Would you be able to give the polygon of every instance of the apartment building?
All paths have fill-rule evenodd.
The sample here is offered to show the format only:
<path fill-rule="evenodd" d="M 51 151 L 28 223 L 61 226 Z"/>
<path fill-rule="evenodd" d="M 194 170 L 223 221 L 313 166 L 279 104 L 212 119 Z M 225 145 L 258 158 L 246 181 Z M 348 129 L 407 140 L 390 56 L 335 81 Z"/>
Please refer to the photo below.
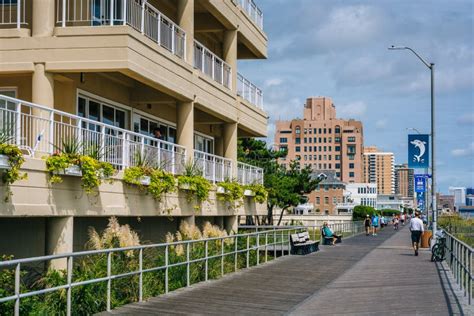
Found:
<path fill-rule="evenodd" d="M 364 147 L 363 160 L 364 163 L 363 168 L 363 175 L 364 183 L 377 183 L 377 193 L 383 195 L 395 194 L 395 181 L 394 158 L 393 152 L 382 152 L 378 150 L 376 146 L 371 146 L 367 147 Z"/>
<path fill-rule="evenodd" d="M 227 178 L 237 178 L 241 183 L 262 182 L 262 170 L 237 162 L 237 138 L 266 137 L 267 115 L 263 109 L 263 92 L 236 69 L 238 59 L 264 59 L 267 55 L 267 37 L 263 29 L 263 14 L 253 1 L 245 0 L 40 0 L 0 1 L 0 115 L 14 124 L 14 142 L 31 151 L 23 167 L 29 177 L 11 186 L 13 194 L 9 202 L 0 202 L 0 252 L 21 257 L 73 251 L 81 249 L 87 237 L 87 227 L 104 228 L 108 217 L 114 215 L 140 232 L 144 240 L 159 242 L 166 232 L 176 230 L 181 220 L 199 224 L 206 220 L 235 231 L 238 215 L 265 215 L 265 206 L 248 199 L 236 210 L 231 210 L 216 199 L 215 192 L 211 192 L 210 200 L 197 209 L 187 201 L 185 194 L 178 192 L 171 194 L 158 203 L 148 196 L 123 184 L 121 180 L 123 169 L 134 165 L 132 149 L 151 152 L 159 162 L 167 161 L 166 170 L 178 174 L 183 171 L 185 162 L 194 161 L 208 180 L 216 183 Z M 74 135 L 95 140 L 107 153 L 105 159 L 119 171 L 113 182 L 102 185 L 97 196 L 88 196 L 82 191 L 78 180 L 68 176 L 62 184 L 50 186 L 43 157 L 51 154 L 63 139 Z M 161 139 L 153 138 L 153 131 L 158 128 L 161 132 Z"/>
<path fill-rule="evenodd" d="M 338 205 L 344 202 L 344 190 L 346 185 L 336 177 L 334 170 L 326 170 L 313 176 L 322 178 L 324 180 L 321 180 L 315 190 L 308 194 L 308 203 L 314 204 L 314 209 L 316 214 L 327 215 L 338 215 Z"/>
<path fill-rule="evenodd" d="M 336 115 L 336 109 L 330 97 L 312 97 L 307 99 L 304 108 L 303 119 L 294 119 L 290 121 L 276 121 L 275 143 L 282 149 L 287 149 L 288 155 L 280 160 L 281 164 L 288 165 L 290 161 L 295 160 L 299 161 L 301 166 L 311 166 L 314 172 L 329 170 L 334 171 L 337 178 L 346 183 L 362 182 L 363 125 L 361 121 L 338 119 Z"/>
<path fill-rule="evenodd" d="M 403 164 L 399 165 L 395 165 L 395 193 L 400 195 L 403 198 L 409 198 L 414 199 L 415 196 L 414 191 L 414 169 L 408 168 L 408 164 Z"/>

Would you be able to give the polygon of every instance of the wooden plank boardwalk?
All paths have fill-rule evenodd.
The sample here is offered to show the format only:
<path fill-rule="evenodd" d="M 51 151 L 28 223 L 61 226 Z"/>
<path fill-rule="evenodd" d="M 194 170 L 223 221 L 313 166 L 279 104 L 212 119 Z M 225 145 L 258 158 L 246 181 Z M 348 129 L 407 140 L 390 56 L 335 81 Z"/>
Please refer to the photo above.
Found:
<path fill-rule="evenodd" d="M 446 291 L 442 284 L 438 265 L 430 262 L 430 255 L 428 251 L 422 251 L 419 257 L 414 257 L 410 248 L 409 233 L 406 228 L 396 233 L 390 227 L 385 229 L 377 236 L 360 235 L 346 240 L 335 246 L 320 246 L 320 252 L 305 256 L 287 256 L 263 265 L 228 275 L 218 280 L 201 283 L 160 296 L 141 303 L 130 304 L 104 314 L 139 315 L 310 315 L 336 315 L 340 314 L 375 315 L 385 314 L 392 315 L 438 315 L 463 314 L 456 299 Z"/>

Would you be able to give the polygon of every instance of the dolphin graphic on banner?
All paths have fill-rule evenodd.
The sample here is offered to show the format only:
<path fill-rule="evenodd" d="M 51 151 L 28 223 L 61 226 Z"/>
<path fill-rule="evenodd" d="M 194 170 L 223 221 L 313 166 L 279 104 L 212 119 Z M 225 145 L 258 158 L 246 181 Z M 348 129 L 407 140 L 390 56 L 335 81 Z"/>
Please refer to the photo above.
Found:
<path fill-rule="evenodd" d="M 413 134 L 408 136 L 408 160 L 409 168 L 429 168 L 429 135 L 423 134 Z"/>
<path fill-rule="evenodd" d="M 414 160 L 415 158 L 416 162 L 420 162 L 421 158 L 424 154 L 426 150 L 425 146 L 426 144 L 426 142 L 417 139 L 410 142 L 410 143 L 414 145 L 415 147 L 419 149 L 419 151 L 420 151 L 418 155 L 415 154 L 414 156 Z"/>

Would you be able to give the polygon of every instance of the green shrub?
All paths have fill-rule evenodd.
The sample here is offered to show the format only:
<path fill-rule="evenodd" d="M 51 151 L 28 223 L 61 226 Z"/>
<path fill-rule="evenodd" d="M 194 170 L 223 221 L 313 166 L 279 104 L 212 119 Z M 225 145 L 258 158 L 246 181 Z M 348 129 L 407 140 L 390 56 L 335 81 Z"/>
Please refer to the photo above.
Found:
<path fill-rule="evenodd" d="M 240 207 L 243 203 L 243 196 L 244 190 L 243 188 L 238 182 L 234 181 L 226 181 L 218 184 L 218 186 L 222 187 L 224 189 L 225 193 L 217 195 L 217 198 L 222 201 L 229 203 L 229 206 L 233 209 Z"/>
<path fill-rule="evenodd" d="M 368 206 L 358 205 L 359 206 L 355 206 L 353 210 L 353 220 L 356 221 L 363 220 L 366 216 L 367 215 L 371 216 L 377 214 L 377 211 L 372 207 Z"/>
<path fill-rule="evenodd" d="M 125 168 L 123 181 L 129 184 L 138 186 L 140 190 L 146 191 L 148 193 L 153 196 L 153 198 L 157 200 L 161 200 L 163 194 L 173 192 L 176 187 L 176 181 L 173 175 L 163 170 L 140 166 Z M 140 181 L 143 176 L 150 176 L 150 184 L 147 186 L 143 185 Z"/>
<path fill-rule="evenodd" d="M 10 187 L 10 185 L 19 180 L 26 179 L 27 175 L 23 173 L 20 173 L 20 169 L 25 160 L 21 151 L 16 145 L 12 145 L 7 143 L 1 142 L 1 135 L 0 138 L 0 155 L 4 155 L 8 157 L 9 169 L 3 171 L 2 180 L 7 186 L 7 191 L 4 199 L 7 203 L 12 193 Z"/>
<path fill-rule="evenodd" d="M 255 195 L 254 197 L 255 201 L 261 204 L 261 203 L 265 203 L 267 201 L 268 193 L 264 186 L 262 184 L 258 184 L 254 183 L 256 184 L 250 184 L 245 186 L 244 189 L 247 189 L 252 191 Z"/>

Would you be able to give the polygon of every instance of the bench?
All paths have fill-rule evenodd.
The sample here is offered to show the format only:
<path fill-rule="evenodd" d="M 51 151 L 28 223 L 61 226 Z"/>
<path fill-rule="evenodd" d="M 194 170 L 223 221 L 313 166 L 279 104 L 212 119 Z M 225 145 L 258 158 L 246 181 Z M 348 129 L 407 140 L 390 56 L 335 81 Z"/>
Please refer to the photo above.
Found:
<path fill-rule="evenodd" d="M 307 231 L 299 233 L 293 234 L 290 235 L 291 252 L 289 252 L 293 255 L 305 255 L 319 250 L 319 242 L 317 241 L 311 241 L 309 235 Z"/>
<path fill-rule="evenodd" d="M 332 245 L 333 243 L 333 236 L 330 237 L 325 235 L 323 227 L 321 229 L 321 233 L 323 245 Z M 336 241 L 336 243 L 341 243 L 342 241 L 342 235 L 338 235 Z"/>

